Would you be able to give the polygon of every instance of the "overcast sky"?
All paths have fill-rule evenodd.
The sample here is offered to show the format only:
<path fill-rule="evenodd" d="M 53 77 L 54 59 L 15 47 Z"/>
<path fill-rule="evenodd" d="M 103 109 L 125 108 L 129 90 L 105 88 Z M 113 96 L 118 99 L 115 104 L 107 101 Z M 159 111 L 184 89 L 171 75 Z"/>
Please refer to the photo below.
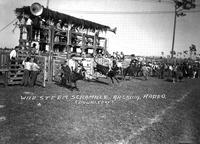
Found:
<path fill-rule="evenodd" d="M 160 0 L 164 2 L 158 2 L 158 0 L 88 0 L 49 0 L 49 8 L 54 10 L 74 16 L 80 18 L 82 18 L 96 22 L 112 27 L 117 27 L 117 31 L 116 35 L 110 32 L 104 34 L 108 39 L 108 52 L 118 51 L 122 51 L 126 54 L 147 55 L 153 55 L 157 56 L 161 55 L 162 50 L 168 56 L 172 46 L 173 25 L 174 19 L 174 5 L 172 0 Z M 197 12 L 189 12 L 186 16 L 177 18 L 177 24 L 175 44 L 175 51 L 180 52 L 189 49 L 190 44 L 195 44 L 199 52 L 200 42 L 200 9 L 199 5 L 192 11 L 199 11 Z M 15 18 L 14 9 L 24 6 L 29 6 L 36 1 L 36 0 L 0 0 L 0 15 L 1 19 L 0 24 L 0 30 L 9 23 Z M 18 44 L 19 30 L 16 30 L 15 33 L 12 33 L 13 25 L 11 25 L 0 33 L 0 47 L 13 47 Z M 37 0 L 40 3 L 46 7 L 47 2 L 46 0 Z M 200 3 L 200 1 L 196 0 L 198 4 Z"/>

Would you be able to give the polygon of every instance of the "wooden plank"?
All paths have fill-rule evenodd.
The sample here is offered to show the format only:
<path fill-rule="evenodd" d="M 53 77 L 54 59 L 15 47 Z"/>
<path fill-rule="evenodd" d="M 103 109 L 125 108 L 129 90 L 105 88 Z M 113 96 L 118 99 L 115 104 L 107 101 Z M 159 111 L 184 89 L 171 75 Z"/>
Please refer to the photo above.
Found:
<path fill-rule="evenodd" d="M 22 77 L 23 77 L 23 74 L 19 75 L 10 75 L 9 73 L 9 78 Z"/>
<path fill-rule="evenodd" d="M 9 82 L 8 80 L 8 85 L 14 85 L 21 84 L 21 81 Z"/>
<path fill-rule="evenodd" d="M 9 80 L 10 81 L 18 80 L 22 80 L 24 78 L 22 77 L 10 77 Z"/>
<path fill-rule="evenodd" d="M 16 73 L 11 73 L 10 71 L 9 75 L 17 75 L 15 74 L 19 75 L 23 75 L 24 72 L 23 71 L 19 71 Z"/>

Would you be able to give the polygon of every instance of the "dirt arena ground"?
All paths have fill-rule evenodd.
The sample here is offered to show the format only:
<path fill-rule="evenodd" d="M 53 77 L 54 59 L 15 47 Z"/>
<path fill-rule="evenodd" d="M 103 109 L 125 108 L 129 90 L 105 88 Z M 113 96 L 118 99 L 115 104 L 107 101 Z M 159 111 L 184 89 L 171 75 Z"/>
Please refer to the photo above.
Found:
<path fill-rule="evenodd" d="M 18 86 L 0 87 L 0 138 L 1 144 L 177 144 L 183 141 L 189 141 L 195 144 L 200 143 L 199 137 L 200 135 L 200 92 L 199 87 L 200 83 L 200 79 L 187 79 L 182 82 L 174 83 L 155 78 L 150 78 L 146 81 L 141 78 L 137 78 L 120 82 L 119 84 L 109 84 L 109 80 L 103 78 L 96 81 L 78 81 L 79 91 L 71 91 L 54 83 L 48 84 L 46 88 L 39 87 L 29 88 Z"/>

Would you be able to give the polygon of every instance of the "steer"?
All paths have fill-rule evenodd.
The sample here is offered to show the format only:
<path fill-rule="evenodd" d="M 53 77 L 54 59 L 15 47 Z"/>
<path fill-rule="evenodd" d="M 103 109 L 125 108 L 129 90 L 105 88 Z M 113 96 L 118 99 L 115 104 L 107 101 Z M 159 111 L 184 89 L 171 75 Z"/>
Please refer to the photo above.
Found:
<path fill-rule="evenodd" d="M 81 69 L 80 68 L 79 72 L 75 71 L 71 71 L 69 66 L 67 65 L 63 65 L 62 67 L 63 73 L 61 75 L 61 84 L 65 86 L 69 84 L 69 85 L 72 91 L 75 87 L 76 90 L 80 90 L 77 88 L 77 86 L 76 82 L 79 80 L 83 80 L 85 77 L 85 71 L 86 71 L 82 66 Z M 74 87 L 73 88 L 72 83 L 74 83 Z"/>
<path fill-rule="evenodd" d="M 94 58 L 94 62 L 96 63 L 96 67 L 94 67 L 94 71 L 96 72 L 100 72 L 99 73 L 104 75 L 110 78 L 112 82 L 113 83 L 114 83 L 113 78 L 119 83 L 119 82 L 116 76 L 118 73 L 119 68 L 118 68 L 116 64 L 115 66 L 113 65 L 110 71 L 108 66 L 105 66 L 97 63 Z"/>

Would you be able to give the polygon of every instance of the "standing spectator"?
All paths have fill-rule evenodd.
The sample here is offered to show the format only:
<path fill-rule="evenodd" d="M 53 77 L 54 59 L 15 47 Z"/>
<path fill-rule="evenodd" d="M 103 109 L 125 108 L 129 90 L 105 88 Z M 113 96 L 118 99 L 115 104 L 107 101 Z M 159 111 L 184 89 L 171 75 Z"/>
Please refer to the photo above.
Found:
<path fill-rule="evenodd" d="M 32 62 L 31 66 L 30 81 L 30 86 L 33 87 L 36 83 L 37 77 L 39 73 L 40 69 L 40 68 L 37 63 L 37 59 L 36 58 L 32 58 L 31 61 Z"/>
<path fill-rule="evenodd" d="M 18 67 L 16 65 L 18 52 L 19 48 L 19 46 L 16 46 L 10 53 L 10 59 L 11 67 L 12 69 L 16 69 Z M 10 72 L 14 73 L 17 71 L 13 70 Z"/>
<path fill-rule="evenodd" d="M 193 76 L 193 69 L 191 65 L 189 63 L 188 68 L 188 74 L 189 78 L 192 78 Z"/>
<path fill-rule="evenodd" d="M 170 63 L 168 66 L 169 71 L 168 72 L 168 79 L 172 77 L 173 67 Z"/>
<path fill-rule="evenodd" d="M 31 41 L 31 40 L 32 27 L 31 26 L 33 22 L 32 21 L 28 15 L 27 14 L 27 18 L 28 18 L 26 22 L 27 36 L 27 40 L 30 41 Z"/>
<path fill-rule="evenodd" d="M 62 32 L 63 38 L 62 39 L 63 41 L 67 41 L 67 39 L 68 27 L 67 23 L 63 23 L 65 24 L 63 25 L 62 30 L 65 32 Z"/>
<path fill-rule="evenodd" d="M 142 69 L 141 67 L 143 75 L 145 80 L 148 80 L 148 69 L 145 62 L 144 64 L 143 62 L 142 67 Z"/>
<path fill-rule="evenodd" d="M 71 74 L 72 72 L 69 66 L 68 67 L 68 62 L 66 59 L 65 61 L 62 65 L 61 63 L 61 71 L 62 69 L 61 76 L 61 84 L 65 86 L 68 84 L 72 85 L 71 84 Z"/>
<path fill-rule="evenodd" d="M 23 86 L 29 86 L 30 82 L 30 77 L 31 67 L 32 63 L 30 62 L 31 58 L 29 57 L 28 57 L 23 61 L 22 65 L 24 66 L 24 71 L 22 83 Z"/>
<path fill-rule="evenodd" d="M 177 80 L 177 65 L 175 63 L 172 67 L 172 76 L 173 82 L 174 84 Z"/>
<path fill-rule="evenodd" d="M 48 37 L 48 30 L 44 28 L 47 26 L 47 22 L 45 21 L 46 20 L 41 18 L 40 23 L 40 41 L 44 41 L 43 42 L 45 41 L 45 43 Z"/>
<path fill-rule="evenodd" d="M 120 60 L 123 61 L 124 61 L 124 59 L 125 57 L 123 52 L 121 50 L 120 56 Z"/>
<path fill-rule="evenodd" d="M 32 37 L 34 40 L 39 40 L 40 26 L 40 18 L 36 16 L 35 17 L 33 20 L 32 25 L 33 30 Z"/>
<path fill-rule="evenodd" d="M 192 79 L 196 78 L 197 73 L 198 69 L 196 64 L 194 64 L 193 67 L 193 74 Z"/>
<path fill-rule="evenodd" d="M 116 59 L 116 54 L 117 53 L 113 52 L 113 58 Z"/>
<path fill-rule="evenodd" d="M 164 79 L 165 66 L 165 64 L 163 63 L 161 64 L 160 65 L 160 78 L 163 79 Z"/>
<path fill-rule="evenodd" d="M 116 55 L 116 60 L 119 60 L 120 56 L 117 50 Z"/>
<path fill-rule="evenodd" d="M 59 34 L 60 36 L 62 29 L 61 25 L 62 21 L 63 20 L 59 20 L 57 24 L 56 23 L 56 27 L 57 31 L 55 33 L 55 37 L 54 41 L 57 42 L 61 41 Z"/>

